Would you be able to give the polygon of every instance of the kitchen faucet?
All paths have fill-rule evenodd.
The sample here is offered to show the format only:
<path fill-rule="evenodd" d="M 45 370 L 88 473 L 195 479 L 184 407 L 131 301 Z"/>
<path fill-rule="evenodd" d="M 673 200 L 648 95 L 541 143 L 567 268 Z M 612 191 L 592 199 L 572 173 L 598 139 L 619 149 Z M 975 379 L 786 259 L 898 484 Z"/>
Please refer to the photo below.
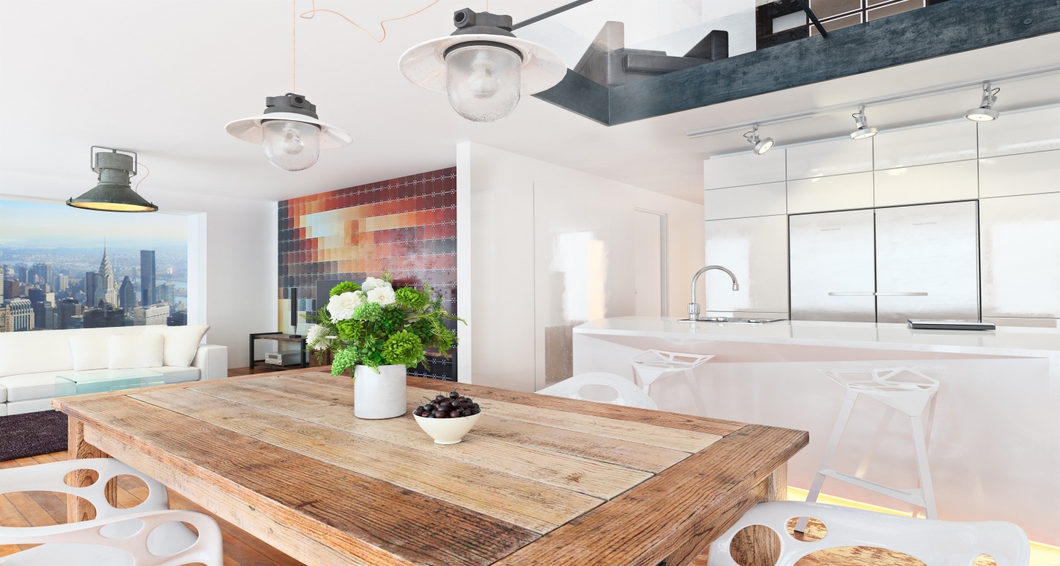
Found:
<path fill-rule="evenodd" d="M 688 311 L 689 317 L 687 320 L 691 322 L 697 322 L 700 311 L 700 307 L 696 300 L 696 286 L 699 276 L 707 271 L 714 270 L 719 270 L 724 272 L 729 275 L 732 280 L 732 291 L 739 291 L 739 285 L 736 276 L 727 268 L 717 265 L 709 265 L 697 271 L 692 280 L 691 289 L 691 301 L 688 305 Z"/>

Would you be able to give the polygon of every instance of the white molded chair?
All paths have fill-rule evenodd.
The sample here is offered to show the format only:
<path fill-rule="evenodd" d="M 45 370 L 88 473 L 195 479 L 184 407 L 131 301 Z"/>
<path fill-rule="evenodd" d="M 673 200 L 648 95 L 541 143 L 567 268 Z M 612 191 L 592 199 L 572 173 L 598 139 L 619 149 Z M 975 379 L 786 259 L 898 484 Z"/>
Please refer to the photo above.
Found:
<path fill-rule="evenodd" d="M 168 506 L 168 492 L 162 484 L 114 458 L 72 460 L 0 470 L 0 494 L 30 491 L 43 491 L 76 495 L 90 502 L 96 510 L 96 520 L 43 527 L 0 527 L 0 544 L 42 544 L 28 550 L 0 558 L 0 566 L 60 564 L 65 565 L 106 565 L 167 566 L 201 561 L 209 566 L 221 566 L 223 559 L 221 532 L 215 521 L 207 515 L 189 511 L 169 511 Z M 125 509 L 114 508 L 106 499 L 105 488 L 109 480 L 122 475 L 135 476 L 143 481 L 149 489 L 148 497 L 139 505 Z M 68 486 L 64 481 L 66 474 L 78 470 L 95 470 L 99 477 L 92 485 L 81 487 Z M 193 524 L 199 534 L 194 533 L 181 523 Z"/>
<path fill-rule="evenodd" d="M 635 376 L 642 387 L 645 394 L 649 394 L 652 384 L 659 380 L 678 374 L 684 375 L 691 390 L 692 399 L 697 413 L 701 416 L 705 415 L 705 404 L 700 397 L 694 374 L 695 369 L 715 356 L 657 350 L 651 349 L 633 358 L 632 363 Z"/>
<path fill-rule="evenodd" d="M 1027 566 L 1031 557 L 1028 537 L 1018 526 L 1007 522 L 957 522 L 917 519 L 821 504 L 783 501 L 758 504 L 749 511 L 731 528 L 710 545 L 708 566 L 737 566 L 730 553 L 730 544 L 737 532 L 750 525 L 762 525 L 774 531 L 780 540 L 780 551 L 776 566 L 792 566 L 801 558 L 821 550 L 849 546 L 866 546 L 886 549 L 907 554 L 931 566 L 970 566 L 978 555 L 985 554 L 991 556 L 999 566 Z M 817 541 L 801 541 L 788 534 L 787 525 L 792 518 L 809 516 L 819 520 L 825 525 L 826 535 Z"/>
<path fill-rule="evenodd" d="M 824 375 L 847 389 L 846 397 L 827 444 L 824 453 L 807 498 L 807 502 L 816 502 L 826 476 L 924 508 L 927 519 L 937 519 L 937 514 L 927 452 L 939 382 L 911 368 L 896 368 L 874 369 L 870 372 L 822 371 Z M 839 472 L 830 468 L 835 453 L 859 395 L 864 395 L 885 404 L 889 408 L 880 426 L 881 431 L 894 410 L 902 412 L 910 419 L 920 487 L 916 489 L 900 489 L 867 480 L 860 477 L 867 466 L 867 461 L 863 463 L 858 473 L 854 475 Z M 870 379 L 850 380 L 842 376 L 869 374 Z M 806 522 L 804 517 L 797 525 L 796 531 L 802 532 Z M 923 430 L 926 421 L 927 431 Z"/>
<path fill-rule="evenodd" d="M 657 406 L 652 399 L 631 381 L 619 375 L 603 372 L 590 372 L 577 375 L 537 391 L 538 394 L 584 400 L 648 409 L 657 410 Z"/>

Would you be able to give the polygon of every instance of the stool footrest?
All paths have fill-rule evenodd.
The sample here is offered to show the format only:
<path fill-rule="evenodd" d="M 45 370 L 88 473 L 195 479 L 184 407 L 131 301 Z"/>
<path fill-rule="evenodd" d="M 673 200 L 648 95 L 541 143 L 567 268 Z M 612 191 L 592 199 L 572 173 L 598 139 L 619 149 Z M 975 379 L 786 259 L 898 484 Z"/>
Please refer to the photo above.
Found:
<path fill-rule="evenodd" d="M 822 475 L 888 496 L 923 508 L 926 507 L 925 500 L 921 489 L 904 490 L 856 477 L 852 475 L 829 469 L 818 471 Z"/>

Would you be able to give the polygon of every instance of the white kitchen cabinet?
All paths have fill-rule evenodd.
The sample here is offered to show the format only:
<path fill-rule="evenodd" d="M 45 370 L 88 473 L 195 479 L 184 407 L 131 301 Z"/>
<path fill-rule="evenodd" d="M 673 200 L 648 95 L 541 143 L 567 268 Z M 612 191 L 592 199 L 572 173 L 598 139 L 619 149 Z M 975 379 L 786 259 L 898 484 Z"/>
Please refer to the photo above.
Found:
<path fill-rule="evenodd" d="M 1003 112 L 1000 118 L 994 121 L 978 123 L 979 152 L 979 158 L 1060 149 L 1060 106 L 1023 112 Z"/>
<path fill-rule="evenodd" d="M 979 160 L 980 194 L 981 198 L 1060 192 L 1060 150 L 1003 156 Z"/>
<path fill-rule="evenodd" d="M 977 136 L 976 123 L 962 119 L 960 121 L 894 131 L 883 131 L 873 138 L 874 148 L 874 167 L 877 171 L 885 169 L 911 167 L 915 166 L 966 160 L 973 160 L 977 158 Z"/>
<path fill-rule="evenodd" d="M 759 185 L 754 185 L 704 191 L 704 208 L 705 220 L 710 220 L 786 214 L 786 184 L 782 182 Z"/>
<path fill-rule="evenodd" d="M 709 271 L 699 278 L 707 296 L 704 302 L 702 293 L 697 295 L 707 311 L 724 312 L 788 313 L 788 239 L 788 221 L 786 215 L 712 221 L 705 222 L 705 265 L 721 265 L 731 270 L 739 281 L 739 291 L 733 291 L 731 279 L 722 271 Z"/>
<path fill-rule="evenodd" d="M 1060 193 L 984 199 L 980 200 L 980 214 L 982 299 L 983 317 L 1029 317 L 1060 318 Z"/>
<path fill-rule="evenodd" d="M 787 206 L 789 214 L 793 214 L 867 208 L 872 208 L 874 203 L 873 188 L 873 172 L 853 174 L 798 180 L 788 182 Z"/>
<path fill-rule="evenodd" d="M 745 153 L 708 159 L 704 161 L 704 186 L 706 190 L 721 188 L 778 182 L 785 181 L 785 149 L 775 149 L 763 155 L 757 155 L 749 151 Z"/>
<path fill-rule="evenodd" d="M 838 140 L 792 147 L 787 148 L 787 176 L 788 180 L 838 175 L 873 170 L 873 142 L 869 140 L 853 140 L 845 138 Z"/>
<path fill-rule="evenodd" d="M 875 206 L 879 207 L 967 200 L 973 200 L 979 197 L 977 161 L 972 160 L 958 162 L 896 168 L 875 172 Z"/>

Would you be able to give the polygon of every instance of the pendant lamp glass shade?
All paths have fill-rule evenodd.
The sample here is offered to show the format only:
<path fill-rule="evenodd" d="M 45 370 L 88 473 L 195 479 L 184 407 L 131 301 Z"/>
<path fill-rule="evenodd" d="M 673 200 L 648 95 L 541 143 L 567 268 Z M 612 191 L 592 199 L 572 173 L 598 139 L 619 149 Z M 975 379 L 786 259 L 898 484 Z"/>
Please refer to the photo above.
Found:
<path fill-rule="evenodd" d="M 495 15 L 487 12 L 478 13 L 465 9 L 454 14 L 454 23 L 458 29 L 452 35 L 427 41 L 409 49 L 398 59 L 401 73 L 417 86 L 448 95 L 451 106 L 463 117 L 477 122 L 492 122 L 510 114 L 518 104 L 521 97 L 546 90 L 556 85 L 566 76 L 567 66 L 560 56 L 544 46 L 517 38 L 510 31 L 512 26 L 510 16 Z"/>
<path fill-rule="evenodd" d="M 445 56 L 446 66 L 446 87 L 450 104 L 457 113 L 469 120 L 480 122 L 491 122 L 509 115 L 519 103 L 521 87 L 521 57 L 519 53 L 502 45 L 477 45 L 456 47 Z"/>
<path fill-rule="evenodd" d="M 266 97 L 266 109 L 263 114 L 231 122 L 224 127 L 231 136 L 251 143 L 260 144 L 269 162 L 279 168 L 289 171 L 298 171 L 306 169 L 316 163 L 320 150 L 338 148 L 352 143 L 352 136 L 345 132 L 319 120 L 315 111 L 315 106 L 300 94 L 288 93 L 281 97 Z"/>
<path fill-rule="evenodd" d="M 68 199 L 67 204 L 72 207 L 92 210 L 118 212 L 153 212 L 158 210 L 157 206 L 149 202 L 138 194 L 131 188 L 130 177 L 136 174 L 136 154 L 117 153 L 121 150 L 110 149 L 110 153 L 94 153 L 93 170 L 98 173 L 99 182 L 97 186 L 78 197 Z"/>

